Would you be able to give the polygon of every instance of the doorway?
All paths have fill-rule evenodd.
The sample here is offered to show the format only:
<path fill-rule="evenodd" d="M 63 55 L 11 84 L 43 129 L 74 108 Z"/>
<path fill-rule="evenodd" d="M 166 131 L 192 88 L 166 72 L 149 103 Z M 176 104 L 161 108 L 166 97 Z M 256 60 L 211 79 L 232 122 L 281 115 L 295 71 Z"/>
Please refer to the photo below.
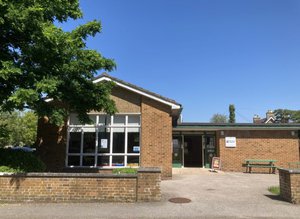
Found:
<path fill-rule="evenodd" d="M 202 153 L 202 136 L 200 135 L 193 135 L 195 136 L 189 135 L 185 135 L 184 138 L 184 167 L 201 167 L 203 166 Z"/>

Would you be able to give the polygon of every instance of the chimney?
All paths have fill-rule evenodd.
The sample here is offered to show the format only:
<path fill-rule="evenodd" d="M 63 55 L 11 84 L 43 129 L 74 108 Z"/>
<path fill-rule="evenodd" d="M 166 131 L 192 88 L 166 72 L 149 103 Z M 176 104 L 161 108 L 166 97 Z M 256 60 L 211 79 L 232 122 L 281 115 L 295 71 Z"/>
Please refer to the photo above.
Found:
<path fill-rule="evenodd" d="M 253 123 L 256 124 L 257 124 L 261 123 L 261 119 L 256 113 L 253 118 Z"/>
<path fill-rule="evenodd" d="M 275 115 L 273 111 L 272 110 L 268 110 L 266 114 L 266 120 L 267 120 L 272 117 L 273 118 L 275 118 Z"/>

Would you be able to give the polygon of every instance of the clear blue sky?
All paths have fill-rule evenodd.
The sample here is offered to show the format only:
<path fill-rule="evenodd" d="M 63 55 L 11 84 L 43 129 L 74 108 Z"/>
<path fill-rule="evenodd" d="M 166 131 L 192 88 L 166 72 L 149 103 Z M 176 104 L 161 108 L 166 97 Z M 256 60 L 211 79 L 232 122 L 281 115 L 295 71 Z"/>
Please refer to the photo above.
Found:
<path fill-rule="evenodd" d="M 78 25 L 94 19 L 100 20 L 103 28 L 102 33 L 88 39 L 88 47 L 99 51 L 103 56 L 115 59 L 118 68 L 111 75 L 175 100 L 183 105 L 183 118 L 185 122 L 207 122 L 214 113 L 228 114 L 228 104 L 234 104 L 236 108 L 236 117 L 238 122 L 252 122 L 253 114 L 258 114 L 263 117 L 268 109 L 284 108 L 299 109 L 300 95 L 300 1 L 295 0 L 162 0 L 82 0 L 81 5 L 84 15 L 84 20 L 72 21 L 62 25 L 65 30 L 69 30 Z"/>

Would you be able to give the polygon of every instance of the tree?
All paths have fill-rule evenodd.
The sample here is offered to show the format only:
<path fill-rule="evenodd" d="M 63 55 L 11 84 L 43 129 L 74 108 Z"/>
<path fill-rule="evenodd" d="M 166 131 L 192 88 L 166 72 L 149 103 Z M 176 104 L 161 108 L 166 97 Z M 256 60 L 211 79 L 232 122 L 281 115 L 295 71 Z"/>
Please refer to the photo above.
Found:
<path fill-rule="evenodd" d="M 215 114 L 214 114 L 210 120 L 211 123 L 226 123 L 228 122 L 228 118 L 227 116 L 223 114 L 217 114 L 219 113 Z"/>
<path fill-rule="evenodd" d="M 1 136 L 0 137 L 0 147 L 8 146 L 9 145 L 19 145 L 21 146 L 26 145 L 30 146 L 31 145 L 35 142 L 36 138 L 37 122 L 37 116 L 31 111 L 25 112 L 21 112 L 15 111 L 11 113 L 5 112 L 0 112 L 0 127 L 3 127 L 5 134 Z"/>
<path fill-rule="evenodd" d="M 230 104 L 229 107 L 229 123 L 235 123 L 236 119 L 235 121 L 235 106 L 232 104 Z"/>
<path fill-rule="evenodd" d="M 82 13 L 79 8 L 79 0 L 0 0 L 0 107 L 5 111 L 29 109 L 34 110 L 39 117 L 47 116 L 50 123 L 61 125 L 71 110 L 77 112 L 79 120 L 84 123 L 90 121 L 87 112 L 92 110 L 105 112 L 112 114 L 116 111 L 115 104 L 110 98 L 110 94 L 113 84 L 108 82 L 95 84 L 91 81 L 99 69 L 110 71 L 116 66 L 114 61 L 103 57 L 97 51 L 86 48 L 86 39 L 90 36 L 94 36 L 101 31 L 101 23 L 95 20 L 79 26 L 70 32 L 66 32 L 54 25 L 54 22 L 65 22 L 69 19 L 77 19 L 82 17 Z"/>
<path fill-rule="evenodd" d="M 296 110 L 282 109 L 277 109 L 275 110 L 274 111 L 275 117 L 275 121 L 278 123 L 291 123 L 289 122 L 295 123 L 299 123 L 300 121 L 300 110 Z"/>

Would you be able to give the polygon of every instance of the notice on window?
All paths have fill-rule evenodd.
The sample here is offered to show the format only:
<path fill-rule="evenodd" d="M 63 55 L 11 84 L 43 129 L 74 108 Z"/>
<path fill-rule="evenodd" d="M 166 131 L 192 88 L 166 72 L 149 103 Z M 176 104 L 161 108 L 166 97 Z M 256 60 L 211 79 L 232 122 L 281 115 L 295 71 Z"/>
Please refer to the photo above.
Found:
<path fill-rule="evenodd" d="M 140 146 L 133 146 L 133 152 L 140 152 Z"/>
<path fill-rule="evenodd" d="M 102 149 L 107 149 L 108 147 L 108 140 L 106 139 L 101 139 L 101 144 L 100 145 Z"/>
<path fill-rule="evenodd" d="M 236 137 L 225 137 L 225 145 L 226 147 L 230 147 L 235 148 L 236 146 Z"/>

